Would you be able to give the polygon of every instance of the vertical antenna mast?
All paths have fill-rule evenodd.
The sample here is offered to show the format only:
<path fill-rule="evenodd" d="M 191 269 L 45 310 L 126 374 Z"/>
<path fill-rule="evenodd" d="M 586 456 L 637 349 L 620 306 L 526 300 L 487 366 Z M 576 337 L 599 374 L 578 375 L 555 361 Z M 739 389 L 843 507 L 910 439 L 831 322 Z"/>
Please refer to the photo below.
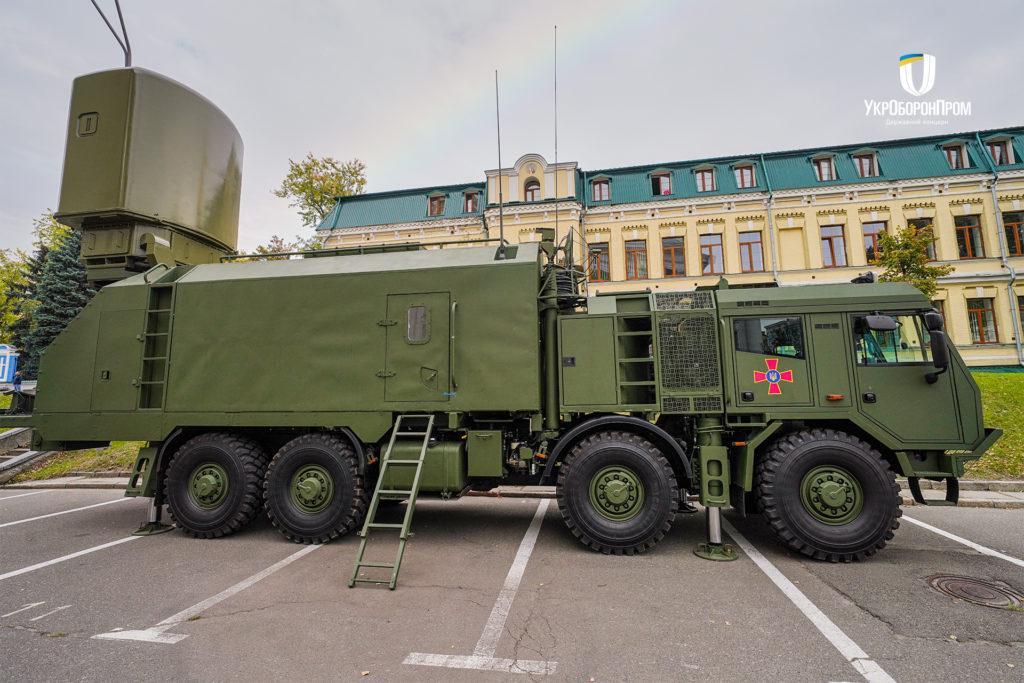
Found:
<path fill-rule="evenodd" d="M 559 174 L 558 161 L 558 130 L 557 123 L 558 119 L 557 96 L 557 24 L 554 27 L 554 151 L 555 173 L 554 171 L 555 185 L 554 191 L 555 199 L 555 242 L 558 243 L 559 214 L 558 205 L 558 178 Z M 571 258 L 571 245 L 568 252 Z M 570 244 L 572 239 L 570 234 Z"/>
<path fill-rule="evenodd" d="M 495 87 L 496 109 L 497 135 L 498 161 L 498 173 L 497 177 L 499 201 L 499 243 L 498 260 L 505 260 L 505 244 L 503 226 L 503 205 L 502 182 L 502 172 L 500 146 L 500 111 L 498 95 L 498 71 L 495 69 Z"/>

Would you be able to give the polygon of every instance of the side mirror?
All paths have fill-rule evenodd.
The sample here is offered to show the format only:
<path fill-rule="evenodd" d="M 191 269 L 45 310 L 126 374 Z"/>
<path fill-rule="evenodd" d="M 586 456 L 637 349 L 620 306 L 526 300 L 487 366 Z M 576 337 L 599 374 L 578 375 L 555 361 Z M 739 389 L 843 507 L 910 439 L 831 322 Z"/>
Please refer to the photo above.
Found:
<path fill-rule="evenodd" d="M 868 328 L 874 331 L 896 331 L 899 327 L 899 323 L 894 317 L 886 315 L 869 315 L 865 317 Z"/>
<path fill-rule="evenodd" d="M 947 370 L 949 362 L 949 354 L 947 343 L 946 333 L 941 330 L 935 330 L 930 332 L 930 343 L 934 366 L 939 372 L 927 373 L 926 378 L 929 383 L 934 383 L 938 380 L 938 376 Z"/>
<path fill-rule="evenodd" d="M 943 329 L 943 320 L 941 314 L 935 311 L 931 311 L 924 314 L 924 320 L 926 327 L 930 332 L 939 331 Z"/>

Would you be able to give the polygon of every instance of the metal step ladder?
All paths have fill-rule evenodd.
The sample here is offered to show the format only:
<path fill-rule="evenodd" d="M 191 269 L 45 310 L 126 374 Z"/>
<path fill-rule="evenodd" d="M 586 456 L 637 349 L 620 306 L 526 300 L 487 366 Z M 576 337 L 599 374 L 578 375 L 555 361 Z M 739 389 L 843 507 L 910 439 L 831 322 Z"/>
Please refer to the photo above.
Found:
<path fill-rule="evenodd" d="M 390 568 L 392 572 L 389 582 L 389 589 L 394 590 L 407 541 L 411 537 L 410 528 L 418 492 L 423 462 L 434 424 L 434 415 L 399 415 L 396 420 L 389 443 L 381 459 L 379 475 L 362 531 L 358 553 L 348 585 L 352 587 L 357 583 L 383 583 L 383 579 L 359 578 L 359 571 L 363 568 Z M 364 554 L 371 530 L 399 530 L 399 543 L 394 563 L 364 561 Z M 379 523 L 375 521 L 381 498 L 392 499 L 404 498 L 408 501 L 402 523 Z M 415 467 L 410 489 L 393 489 L 385 487 L 388 472 L 391 467 Z M 391 459 L 396 444 L 400 439 L 408 440 L 414 438 L 421 439 L 418 459 Z M 413 427 L 403 426 L 409 422 L 426 422 L 422 432 Z"/>

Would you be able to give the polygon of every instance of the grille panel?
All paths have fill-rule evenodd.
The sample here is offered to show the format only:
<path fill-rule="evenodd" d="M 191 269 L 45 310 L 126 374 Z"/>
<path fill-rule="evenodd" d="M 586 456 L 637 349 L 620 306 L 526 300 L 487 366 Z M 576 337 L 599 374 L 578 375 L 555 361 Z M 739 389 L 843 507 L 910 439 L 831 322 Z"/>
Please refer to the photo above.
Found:
<path fill-rule="evenodd" d="M 699 396 L 694 398 L 694 412 L 722 412 L 723 409 L 722 400 L 719 396 Z"/>
<path fill-rule="evenodd" d="M 664 397 L 662 401 L 662 412 L 669 413 L 677 413 L 690 412 L 690 399 L 686 397 Z"/>
<path fill-rule="evenodd" d="M 688 292 L 655 293 L 655 303 L 657 310 L 711 310 L 715 307 L 712 292 L 708 291 L 692 291 Z"/>
<path fill-rule="evenodd" d="M 693 315 L 669 315 L 659 316 L 658 322 L 662 388 L 671 391 L 705 391 L 719 387 L 720 382 L 716 337 L 715 316 L 703 314 Z"/>

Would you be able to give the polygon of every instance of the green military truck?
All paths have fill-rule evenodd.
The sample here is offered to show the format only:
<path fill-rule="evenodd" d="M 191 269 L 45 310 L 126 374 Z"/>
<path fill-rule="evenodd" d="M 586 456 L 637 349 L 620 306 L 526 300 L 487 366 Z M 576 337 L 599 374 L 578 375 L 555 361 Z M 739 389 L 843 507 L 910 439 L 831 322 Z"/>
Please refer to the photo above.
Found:
<path fill-rule="evenodd" d="M 242 146 L 232 125 L 215 107 L 181 85 L 142 69 L 120 69 L 79 78 L 73 92 L 59 216 L 86 233 L 83 260 L 102 290 L 43 354 L 36 398 L 21 396 L 3 424 L 35 426 L 36 449 L 61 450 L 98 446 L 115 439 L 144 441 L 126 495 L 153 497 L 152 531 L 164 504 L 182 532 L 205 539 L 234 533 L 263 511 L 288 540 L 322 543 L 351 532 L 397 529 L 403 545 L 418 494 L 451 498 L 500 484 L 552 484 L 566 525 L 584 545 L 606 553 L 631 554 L 650 549 L 665 535 L 689 493 L 706 506 L 709 539 L 697 552 L 713 559 L 735 556 L 721 543 L 720 508 L 760 512 L 783 545 L 820 560 L 845 561 L 871 556 L 891 539 L 900 514 L 896 473 L 909 478 L 946 479 L 948 503 L 954 503 L 965 463 L 980 457 L 1001 433 L 983 425 L 979 390 L 927 299 L 908 284 L 859 283 L 794 287 L 730 288 L 727 283 L 691 290 L 586 295 L 584 273 L 572 263 L 571 239 L 557 246 L 550 231 L 531 244 L 479 243 L 443 249 L 414 245 L 314 252 L 279 260 L 252 261 L 233 257 Z M 377 509 L 394 500 L 409 500 L 402 524 L 377 522 Z"/>

